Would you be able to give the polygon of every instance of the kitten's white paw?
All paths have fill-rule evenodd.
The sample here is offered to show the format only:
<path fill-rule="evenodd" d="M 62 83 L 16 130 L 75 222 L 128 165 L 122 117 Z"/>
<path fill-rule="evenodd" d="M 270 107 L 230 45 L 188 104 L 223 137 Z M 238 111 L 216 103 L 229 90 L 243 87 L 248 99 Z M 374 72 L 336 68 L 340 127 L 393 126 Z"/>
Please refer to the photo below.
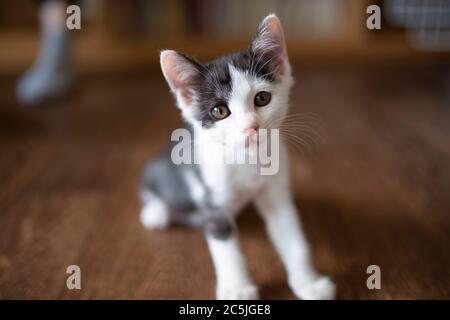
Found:
<path fill-rule="evenodd" d="M 246 285 L 231 287 L 218 287 L 216 294 L 218 300 L 255 300 L 259 299 L 259 295 L 257 287 L 251 284 Z"/>
<path fill-rule="evenodd" d="M 333 300 L 335 297 L 336 289 L 334 283 L 327 277 L 320 277 L 310 281 L 303 281 L 290 283 L 290 287 L 298 298 L 305 300 Z"/>
<path fill-rule="evenodd" d="M 152 203 L 145 204 L 140 214 L 140 220 L 143 226 L 148 229 L 161 229 L 166 228 L 169 224 L 169 213 L 167 209 L 163 203 L 157 202 L 150 202 Z"/>

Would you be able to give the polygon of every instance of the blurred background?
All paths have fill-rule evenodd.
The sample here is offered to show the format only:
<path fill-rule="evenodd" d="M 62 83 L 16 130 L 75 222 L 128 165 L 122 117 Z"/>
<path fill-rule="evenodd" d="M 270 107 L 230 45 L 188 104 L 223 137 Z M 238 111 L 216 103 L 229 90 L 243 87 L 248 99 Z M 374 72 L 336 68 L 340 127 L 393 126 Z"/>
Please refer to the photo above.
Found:
<path fill-rule="evenodd" d="M 150 1 L 88 0 L 75 2 L 81 9 L 81 30 L 60 29 L 61 7 L 48 5 L 53 1 L 0 1 L 0 299 L 70 298 L 214 299 L 214 276 L 207 249 L 200 232 L 178 227 L 159 232 L 145 230 L 139 223 L 138 179 L 145 163 L 160 152 L 170 138 L 171 131 L 183 124 L 159 69 L 159 50 L 175 49 L 203 61 L 225 53 L 245 49 L 262 18 L 274 11 L 284 24 L 289 55 L 296 80 L 291 99 L 291 113 L 308 115 L 302 124 L 310 128 L 309 133 L 298 132 L 299 140 L 290 141 L 293 189 L 317 268 L 337 281 L 339 299 L 450 299 L 450 290 L 450 102 L 450 0 L 393 0 L 389 1 L 343 0 L 178 0 Z M 239 221 L 242 243 L 252 275 L 262 291 L 262 298 L 292 299 L 283 270 L 252 207 L 247 208 Z M 66 289 L 67 265 L 79 265 L 82 271 L 82 290 Z M 379 265 L 382 272 L 382 289 L 370 291 L 366 285 L 368 265 Z M 377 5 L 381 10 L 381 29 L 367 29 L 368 5 Z"/>
<path fill-rule="evenodd" d="M 245 48 L 257 25 L 268 12 L 275 12 L 283 21 L 292 60 L 315 61 L 381 61 L 402 61 L 421 60 L 438 56 L 438 52 L 449 52 L 449 3 L 444 0 L 395 0 L 387 1 L 327 0 L 310 1 L 302 0 L 249 0 L 245 1 L 231 0 L 178 0 L 156 1 L 135 0 L 125 2 L 118 0 L 82 0 L 74 2 L 82 8 L 82 29 L 72 32 L 77 69 L 83 72 L 93 72 L 153 68 L 158 57 L 154 52 L 175 44 L 177 48 L 198 57 L 208 59 L 221 53 Z M 33 60 L 38 50 L 38 4 L 44 1 L 6 1 L 0 5 L 1 47 L 10 49 L 1 51 L 1 73 L 14 73 L 24 70 Z M 366 26 L 366 21 L 369 16 L 366 12 L 367 6 L 376 4 L 381 8 L 381 30 L 369 30 Z"/>

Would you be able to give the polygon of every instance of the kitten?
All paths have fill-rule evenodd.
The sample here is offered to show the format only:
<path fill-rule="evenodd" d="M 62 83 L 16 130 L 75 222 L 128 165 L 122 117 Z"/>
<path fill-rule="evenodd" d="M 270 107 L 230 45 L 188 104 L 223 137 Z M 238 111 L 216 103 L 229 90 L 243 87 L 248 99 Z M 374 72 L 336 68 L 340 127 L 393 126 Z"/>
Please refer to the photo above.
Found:
<path fill-rule="evenodd" d="M 180 223 L 201 228 L 205 235 L 214 265 L 217 279 L 216 295 L 218 299 L 258 299 L 258 291 L 251 279 L 239 246 L 234 216 L 248 203 L 253 202 L 264 220 L 269 235 L 287 271 L 289 285 L 297 297 L 304 299 L 334 299 L 335 286 L 329 279 L 318 274 L 312 266 L 308 244 L 304 236 L 290 190 L 286 145 L 279 139 L 279 171 L 273 175 L 262 175 L 260 170 L 261 164 L 228 164 L 211 161 L 225 150 L 236 150 L 250 154 L 249 141 L 258 141 L 257 136 L 262 129 L 276 129 L 278 120 L 287 114 L 289 91 L 293 83 L 281 23 L 275 15 L 271 14 L 262 21 L 247 51 L 224 56 L 205 64 L 196 61 L 178 52 L 167 50 L 161 51 L 161 65 L 164 76 L 167 81 L 190 131 L 196 137 L 192 142 L 192 153 L 199 158 L 198 164 L 176 164 L 172 161 L 174 142 L 170 144 L 166 152 L 147 166 L 142 179 L 141 196 L 144 204 L 141 214 L 141 222 L 147 228 L 163 228 L 172 223 Z"/>

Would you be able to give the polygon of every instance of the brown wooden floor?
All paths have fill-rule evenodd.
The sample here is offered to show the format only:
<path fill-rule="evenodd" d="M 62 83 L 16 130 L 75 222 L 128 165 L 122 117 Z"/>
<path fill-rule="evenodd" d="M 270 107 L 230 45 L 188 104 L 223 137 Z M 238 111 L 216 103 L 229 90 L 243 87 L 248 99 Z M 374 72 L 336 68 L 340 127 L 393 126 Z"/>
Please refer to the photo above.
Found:
<path fill-rule="evenodd" d="M 136 193 L 139 174 L 145 162 L 164 146 L 172 129 L 180 125 L 178 114 L 161 75 L 138 74 L 80 77 L 79 86 L 70 98 L 42 109 L 23 109 L 18 106 L 13 95 L 14 78 L 0 77 L 0 298 L 49 299 L 69 298 L 214 299 L 214 275 L 205 242 L 197 231 L 176 227 L 163 231 L 146 231 L 137 221 L 140 206 Z M 292 148 L 292 176 L 295 194 L 307 234 L 311 242 L 317 268 L 332 277 L 338 285 L 338 297 L 344 299 L 385 299 L 450 298 L 450 103 L 444 96 L 441 68 L 396 69 L 388 68 L 366 71 L 295 66 L 300 72 L 292 97 L 293 112 L 314 112 L 323 122 L 323 142 L 310 151 Z M 251 208 L 239 219 L 242 243 L 255 282 L 262 287 L 262 298 L 287 299 L 295 298 L 287 288 L 283 269 L 265 236 L 263 226 Z M 66 267 L 72 264 L 80 265 L 82 272 L 82 288 L 79 292 L 66 290 Z M 380 265 L 382 273 L 382 290 L 366 289 L 366 267 L 372 264 Z"/>

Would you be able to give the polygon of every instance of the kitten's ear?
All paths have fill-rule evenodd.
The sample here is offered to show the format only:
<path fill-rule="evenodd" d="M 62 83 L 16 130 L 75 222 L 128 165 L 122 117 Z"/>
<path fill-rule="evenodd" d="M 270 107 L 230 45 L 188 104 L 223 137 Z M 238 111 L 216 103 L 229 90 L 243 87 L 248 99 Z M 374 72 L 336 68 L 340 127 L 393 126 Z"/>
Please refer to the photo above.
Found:
<path fill-rule="evenodd" d="M 199 70 L 200 65 L 195 61 L 173 50 L 163 50 L 160 55 L 160 60 L 162 71 L 166 80 L 168 83 L 171 90 L 175 95 L 177 97 L 182 96 L 187 104 L 192 101 L 192 97 L 194 93 L 194 89 L 195 85 L 198 81 L 201 74 Z"/>
<path fill-rule="evenodd" d="M 284 35 L 283 28 L 279 19 L 275 14 L 271 14 L 265 17 L 259 26 L 249 48 L 250 52 L 262 56 L 266 62 L 267 61 L 274 73 L 282 74 L 284 70 L 284 61 L 287 61 L 287 53 Z"/>

